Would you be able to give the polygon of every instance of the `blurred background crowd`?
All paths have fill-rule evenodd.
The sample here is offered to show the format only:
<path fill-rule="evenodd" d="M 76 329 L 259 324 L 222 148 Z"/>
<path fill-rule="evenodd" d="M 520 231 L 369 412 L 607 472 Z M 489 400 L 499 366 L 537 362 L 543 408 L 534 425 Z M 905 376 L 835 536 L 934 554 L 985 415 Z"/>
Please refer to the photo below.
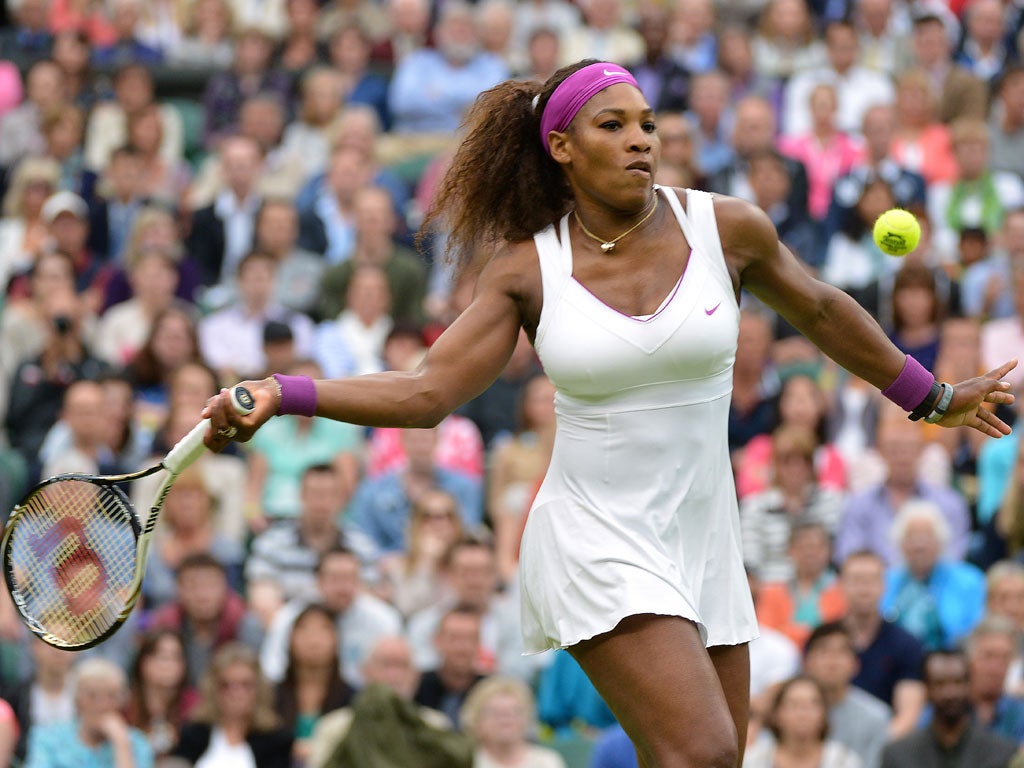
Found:
<path fill-rule="evenodd" d="M 964 380 L 1024 352 L 1024 4 L 1016 0 L 576 0 L 7 0 L 0 25 L 0 505 L 6 512 L 38 478 L 68 471 L 129 472 L 161 456 L 194 425 L 207 398 L 234 381 L 280 372 L 330 378 L 413 366 L 472 297 L 474 274 L 453 275 L 442 259 L 444 234 L 414 238 L 458 139 L 461 116 L 479 92 L 509 77 L 544 80 L 562 65 L 589 56 L 627 65 L 656 109 L 663 153 L 657 181 L 744 197 L 762 208 L 806 269 L 855 296 L 901 347 L 945 381 Z M 371 429 L 292 416 L 272 419 L 250 443 L 204 457 L 173 486 L 150 555 L 142 605 L 113 639 L 77 656 L 48 648 L 26 634 L 4 590 L 0 604 L 0 766 L 237 767 L 635 766 L 622 730 L 566 652 L 521 656 L 516 572 L 519 537 L 553 445 L 554 393 L 524 335 L 500 379 L 434 430 Z M 872 388 L 829 363 L 784 320 L 744 295 L 729 430 L 746 561 L 763 634 L 752 646 L 750 766 L 855 766 L 1006 765 L 1024 740 L 1024 452 L 1019 434 L 1000 440 L 912 423 Z M 925 229 L 919 248 L 901 260 L 880 253 L 869 233 L 876 215 L 896 205 L 916 213 Z M 130 494 L 145 506 L 154 487 L 138 480 Z"/>

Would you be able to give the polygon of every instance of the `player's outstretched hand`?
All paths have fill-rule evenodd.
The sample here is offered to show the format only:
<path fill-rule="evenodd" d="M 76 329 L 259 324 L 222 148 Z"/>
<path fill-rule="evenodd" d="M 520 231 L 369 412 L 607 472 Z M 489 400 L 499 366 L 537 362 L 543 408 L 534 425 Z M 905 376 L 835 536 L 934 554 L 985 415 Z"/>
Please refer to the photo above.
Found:
<path fill-rule="evenodd" d="M 1011 428 L 991 411 L 981 407 L 982 403 L 1003 404 L 1012 404 L 1015 400 L 1010 383 L 1001 379 L 1018 364 L 1014 359 L 983 375 L 956 384 L 952 401 L 946 415 L 937 423 L 944 427 L 968 426 L 992 437 L 999 437 L 1010 434 Z"/>
<path fill-rule="evenodd" d="M 253 411 L 244 415 L 240 414 L 232 402 L 231 389 L 224 388 L 216 395 L 209 399 L 202 413 L 202 417 L 210 419 L 211 424 L 204 441 L 207 447 L 212 451 L 219 452 L 232 441 L 248 441 L 260 426 L 276 414 L 279 403 L 278 387 L 272 378 L 256 381 L 245 381 L 240 384 L 253 396 Z"/>

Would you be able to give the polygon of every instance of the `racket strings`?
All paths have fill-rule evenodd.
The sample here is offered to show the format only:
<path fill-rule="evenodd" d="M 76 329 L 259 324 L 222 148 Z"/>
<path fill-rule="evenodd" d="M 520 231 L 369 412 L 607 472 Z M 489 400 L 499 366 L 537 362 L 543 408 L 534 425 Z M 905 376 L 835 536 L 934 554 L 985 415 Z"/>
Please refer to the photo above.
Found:
<path fill-rule="evenodd" d="M 117 621 L 131 596 L 136 556 L 136 539 L 132 523 L 132 513 L 120 496 L 109 487 L 78 479 L 60 481 L 43 486 L 23 503 L 24 511 L 19 517 L 17 535 L 12 535 L 9 555 L 17 601 L 23 614 L 45 632 L 72 646 L 84 644 L 101 636 Z"/>

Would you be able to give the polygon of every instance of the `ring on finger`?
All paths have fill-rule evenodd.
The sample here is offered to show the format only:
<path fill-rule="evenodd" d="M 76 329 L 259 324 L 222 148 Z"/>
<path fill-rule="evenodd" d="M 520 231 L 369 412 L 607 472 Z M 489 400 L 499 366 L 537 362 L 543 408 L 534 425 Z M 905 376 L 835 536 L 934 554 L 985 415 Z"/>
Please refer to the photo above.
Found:
<path fill-rule="evenodd" d="M 233 438 L 237 434 L 237 430 L 235 426 L 230 426 L 221 428 L 217 431 L 217 435 L 228 439 Z"/>

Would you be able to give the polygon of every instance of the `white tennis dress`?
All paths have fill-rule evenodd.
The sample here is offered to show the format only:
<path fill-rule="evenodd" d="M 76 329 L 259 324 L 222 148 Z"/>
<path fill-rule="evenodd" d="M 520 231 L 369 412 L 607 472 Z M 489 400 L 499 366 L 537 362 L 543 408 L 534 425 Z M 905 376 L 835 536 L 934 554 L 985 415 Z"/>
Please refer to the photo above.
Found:
<path fill-rule="evenodd" d="M 646 318 L 629 317 L 605 305 L 573 278 L 567 215 L 559 222 L 560 238 L 553 225 L 535 235 L 542 276 L 543 306 L 534 345 L 556 389 L 557 434 L 550 467 L 531 509 L 522 542 L 520 562 L 523 638 L 526 653 L 567 646 L 613 629 L 624 617 L 644 613 L 681 616 L 696 622 L 706 646 L 739 644 L 757 637 L 756 620 L 742 562 L 738 512 L 727 442 L 727 422 L 740 314 L 722 251 L 711 195 L 688 190 L 686 213 L 672 190 L 662 190 L 692 250 L 685 272 L 655 314 Z"/>

